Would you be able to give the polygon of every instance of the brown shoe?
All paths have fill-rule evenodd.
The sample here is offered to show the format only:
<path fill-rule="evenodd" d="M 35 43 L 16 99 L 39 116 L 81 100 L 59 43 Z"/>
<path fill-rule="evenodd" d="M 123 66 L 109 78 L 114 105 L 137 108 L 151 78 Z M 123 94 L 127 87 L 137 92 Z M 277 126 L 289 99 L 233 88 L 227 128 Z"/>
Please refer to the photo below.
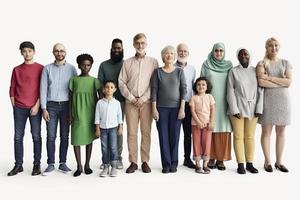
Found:
<path fill-rule="evenodd" d="M 142 171 L 145 173 L 150 173 L 151 172 L 151 168 L 148 166 L 147 162 L 143 162 L 142 165 Z"/>
<path fill-rule="evenodd" d="M 126 173 L 134 173 L 135 171 L 135 169 L 136 171 L 138 167 L 137 164 L 132 162 L 128 168 L 126 169 Z"/>

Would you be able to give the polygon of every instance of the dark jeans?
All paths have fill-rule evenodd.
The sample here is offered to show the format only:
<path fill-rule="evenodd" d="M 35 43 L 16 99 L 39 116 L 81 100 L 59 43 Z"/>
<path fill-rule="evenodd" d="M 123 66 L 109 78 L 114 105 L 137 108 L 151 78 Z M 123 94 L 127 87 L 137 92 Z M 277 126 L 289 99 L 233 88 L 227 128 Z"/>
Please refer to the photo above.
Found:
<path fill-rule="evenodd" d="M 42 143 L 41 134 L 41 125 L 42 113 L 40 109 L 36 116 L 31 116 L 30 113 L 31 108 L 22 108 L 15 106 L 13 107 L 14 121 L 14 127 L 15 131 L 14 140 L 15 165 L 22 165 L 23 163 L 24 148 L 23 143 L 24 134 L 27 118 L 29 118 L 33 142 L 34 152 L 34 164 L 40 164 L 41 156 L 41 147 Z"/>
<path fill-rule="evenodd" d="M 159 135 L 160 150 L 161 156 L 162 167 L 168 169 L 173 168 L 177 168 L 178 164 L 178 149 L 180 132 L 180 128 L 181 120 L 178 119 L 178 114 L 179 108 L 174 108 L 158 107 L 159 116 L 159 120 L 156 123 Z"/>
<path fill-rule="evenodd" d="M 56 102 L 50 101 L 48 102 L 47 103 L 47 110 L 49 114 L 50 120 L 50 121 L 46 123 L 47 125 L 47 157 L 48 155 L 47 163 L 50 164 L 54 164 L 55 162 L 55 142 L 57 134 L 57 129 L 58 123 L 59 121 L 60 127 L 60 141 L 59 158 L 59 162 L 61 163 L 65 163 L 68 149 L 69 139 L 69 132 L 68 113 L 69 115 L 68 101 L 62 102 Z"/>
<path fill-rule="evenodd" d="M 184 158 L 186 159 L 190 159 L 191 153 L 191 133 L 192 135 L 191 126 L 191 121 L 192 117 L 190 107 L 188 102 L 186 103 L 185 104 L 185 117 L 182 121 L 183 130 L 184 134 Z"/>
<path fill-rule="evenodd" d="M 119 158 L 118 153 L 117 132 L 117 127 L 113 128 L 105 129 L 101 129 L 101 142 L 102 158 L 103 164 L 110 164 L 114 167 L 116 167 L 116 162 Z"/>

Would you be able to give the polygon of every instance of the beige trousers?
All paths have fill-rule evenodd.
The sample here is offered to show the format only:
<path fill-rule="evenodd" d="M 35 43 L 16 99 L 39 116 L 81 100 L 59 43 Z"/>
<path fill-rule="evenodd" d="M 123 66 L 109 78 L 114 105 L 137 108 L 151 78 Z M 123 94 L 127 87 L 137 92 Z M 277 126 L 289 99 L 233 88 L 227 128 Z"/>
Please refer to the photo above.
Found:
<path fill-rule="evenodd" d="M 137 164 L 138 156 L 138 126 L 140 121 L 141 143 L 140 147 L 141 157 L 141 161 L 144 162 L 148 162 L 150 158 L 149 154 L 150 152 L 151 136 L 152 114 L 152 110 L 151 103 L 149 102 L 144 103 L 141 108 L 138 108 L 129 102 L 126 102 L 125 107 L 125 114 L 127 125 L 127 139 L 129 155 L 129 161 Z"/>

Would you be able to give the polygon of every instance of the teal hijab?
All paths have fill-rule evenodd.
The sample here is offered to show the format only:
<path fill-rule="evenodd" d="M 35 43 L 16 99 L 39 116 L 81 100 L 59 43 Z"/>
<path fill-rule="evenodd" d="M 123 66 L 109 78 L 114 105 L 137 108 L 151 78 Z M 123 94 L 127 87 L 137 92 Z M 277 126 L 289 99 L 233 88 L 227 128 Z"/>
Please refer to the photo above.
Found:
<path fill-rule="evenodd" d="M 203 63 L 203 67 L 210 70 L 221 73 L 226 73 L 231 69 L 233 65 L 232 65 L 231 61 L 228 61 L 224 59 L 225 57 L 225 45 L 222 43 L 215 43 L 212 50 L 209 54 L 207 60 Z M 223 49 L 224 53 L 224 58 L 223 56 L 222 60 L 218 60 L 214 58 L 213 54 L 215 50 L 216 49 Z"/>

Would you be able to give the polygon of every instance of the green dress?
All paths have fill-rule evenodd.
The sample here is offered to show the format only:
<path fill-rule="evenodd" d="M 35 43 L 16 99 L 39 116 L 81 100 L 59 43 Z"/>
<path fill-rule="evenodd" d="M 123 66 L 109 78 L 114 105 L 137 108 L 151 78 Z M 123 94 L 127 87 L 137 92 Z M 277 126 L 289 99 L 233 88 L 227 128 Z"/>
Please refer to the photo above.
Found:
<path fill-rule="evenodd" d="M 100 86 L 99 80 L 93 77 L 89 76 L 84 77 L 82 76 L 78 76 L 76 77 L 72 77 L 69 82 L 69 88 L 72 93 L 72 114 L 71 137 L 71 144 L 75 146 L 86 145 L 91 144 L 96 137 L 95 134 L 94 116 L 95 114 L 95 108 L 97 100 L 97 91 L 99 90 Z"/>

